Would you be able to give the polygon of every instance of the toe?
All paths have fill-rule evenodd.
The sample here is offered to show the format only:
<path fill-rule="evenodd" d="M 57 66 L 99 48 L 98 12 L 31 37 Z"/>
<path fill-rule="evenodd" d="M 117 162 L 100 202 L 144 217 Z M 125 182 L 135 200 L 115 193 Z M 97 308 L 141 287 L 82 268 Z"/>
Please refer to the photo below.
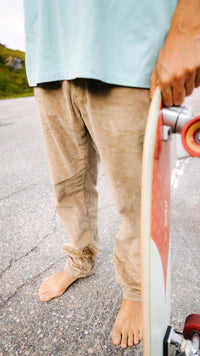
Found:
<path fill-rule="evenodd" d="M 112 339 L 114 344 L 117 346 L 120 345 L 121 341 L 121 334 L 118 329 L 115 328 L 113 331 Z"/>
<path fill-rule="evenodd" d="M 133 333 L 130 333 L 128 337 L 128 346 L 131 346 L 129 347 L 133 346 L 134 342 L 134 338 Z"/>
<path fill-rule="evenodd" d="M 48 291 L 43 290 L 45 291 L 39 290 L 38 295 L 39 297 L 42 296 L 42 295 L 47 293 Z"/>
<path fill-rule="evenodd" d="M 50 300 L 51 298 L 51 296 L 47 293 L 45 294 L 41 294 L 39 297 L 42 302 L 46 302 Z"/>
<path fill-rule="evenodd" d="M 40 297 L 42 294 L 46 294 L 48 291 L 48 290 L 47 286 L 43 285 L 44 286 L 40 286 L 38 294 Z"/>
<path fill-rule="evenodd" d="M 139 341 L 139 338 L 138 331 L 137 329 L 134 333 L 134 344 L 137 345 Z"/>
<path fill-rule="evenodd" d="M 122 337 L 121 346 L 123 348 L 127 348 L 127 345 L 128 337 L 127 333 L 123 333 Z"/>

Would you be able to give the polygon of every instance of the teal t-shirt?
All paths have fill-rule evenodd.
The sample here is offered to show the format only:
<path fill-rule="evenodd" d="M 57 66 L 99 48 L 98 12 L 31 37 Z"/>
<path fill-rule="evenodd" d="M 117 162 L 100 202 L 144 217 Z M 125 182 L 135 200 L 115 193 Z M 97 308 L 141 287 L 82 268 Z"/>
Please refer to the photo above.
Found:
<path fill-rule="evenodd" d="M 34 86 L 38 83 L 68 79 L 81 78 L 91 78 L 100 80 L 108 83 L 127 86 L 148 88 L 150 76 L 169 27 L 172 15 L 178 0 L 24 0 L 26 51 L 26 66 L 28 79 L 30 86 Z"/>

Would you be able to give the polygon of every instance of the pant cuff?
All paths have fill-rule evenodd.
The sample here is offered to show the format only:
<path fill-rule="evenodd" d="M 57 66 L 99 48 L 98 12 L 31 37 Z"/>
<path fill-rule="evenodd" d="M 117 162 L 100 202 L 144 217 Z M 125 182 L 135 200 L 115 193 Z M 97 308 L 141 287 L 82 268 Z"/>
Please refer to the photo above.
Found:
<path fill-rule="evenodd" d="M 138 291 L 131 289 L 123 289 L 123 298 L 138 302 L 141 302 L 141 292 L 137 290 Z"/>
<path fill-rule="evenodd" d="M 71 265 L 67 262 L 69 261 L 67 261 L 64 267 L 64 271 L 66 272 L 71 276 L 75 278 L 81 278 L 88 277 L 94 274 L 95 274 L 96 270 L 95 272 L 95 267 L 89 272 L 85 273 L 87 272 L 82 272 L 81 270 L 73 269 L 73 267 L 71 267 Z"/>

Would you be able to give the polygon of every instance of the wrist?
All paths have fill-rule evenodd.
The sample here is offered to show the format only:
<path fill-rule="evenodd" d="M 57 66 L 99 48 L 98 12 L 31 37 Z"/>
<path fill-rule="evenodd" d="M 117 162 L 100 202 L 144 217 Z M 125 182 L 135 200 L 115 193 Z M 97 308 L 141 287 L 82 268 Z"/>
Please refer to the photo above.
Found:
<path fill-rule="evenodd" d="M 169 32 L 184 33 L 188 35 L 189 36 L 195 36 L 200 35 L 200 0 L 179 0 L 173 16 Z"/>

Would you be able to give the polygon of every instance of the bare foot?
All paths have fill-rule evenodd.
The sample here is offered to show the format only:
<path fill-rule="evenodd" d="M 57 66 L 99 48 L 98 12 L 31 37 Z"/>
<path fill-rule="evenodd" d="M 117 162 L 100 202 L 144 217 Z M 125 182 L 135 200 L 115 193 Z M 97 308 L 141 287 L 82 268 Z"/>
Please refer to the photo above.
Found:
<path fill-rule="evenodd" d="M 54 298 L 62 295 L 65 291 L 77 278 L 72 277 L 67 273 L 64 270 L 52 275 L 44 280 L 41 285 L 39 291 L 38 295 L 40 299 L 42 302 L 46 302 Z"/>
<path fill-rule="evenodd" d="M 119 344 L 123 348 L 127 348 L 127 346 L 132 346 L 138 343 L 142 338 L 142 318 L 141 303 L 137 302 L 127 299 L 123 299 L 122 305 L 115 322 L 112 337 L 113 343 L 118 346 Z"/>

